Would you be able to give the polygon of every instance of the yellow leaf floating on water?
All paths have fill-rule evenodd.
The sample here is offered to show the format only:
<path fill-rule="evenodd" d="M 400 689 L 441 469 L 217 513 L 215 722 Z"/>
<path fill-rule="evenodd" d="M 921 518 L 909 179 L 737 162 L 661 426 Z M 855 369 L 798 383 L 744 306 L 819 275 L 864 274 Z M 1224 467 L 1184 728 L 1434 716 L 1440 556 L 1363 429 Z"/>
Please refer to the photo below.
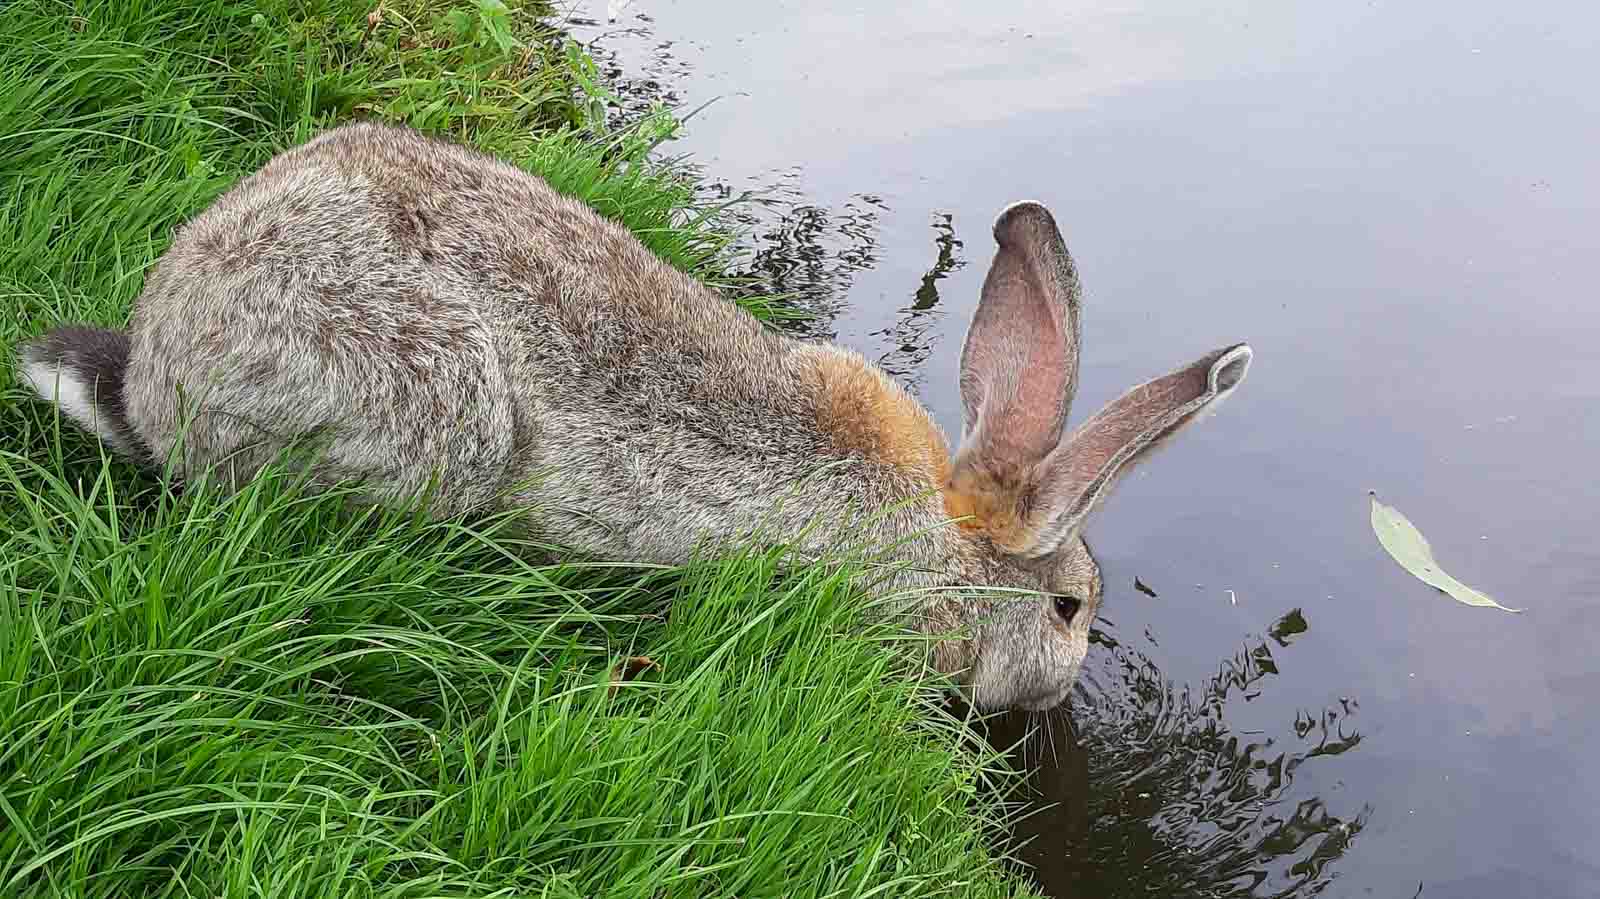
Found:
<path fill-rule="evenodd" d="M 1408 519 L 1397 510 L 1380 502 L 1375 492 L 1368 492 L 1371 499 L 1371 525 L 1380 543 L 1397 562 L 1422 581 L 1467 605 L 1495 608 L 1519 614 L 1522 610 L 1505 607 L 1483 593 L 1465 585 L 1444 571 L 1438 564 L 1427 540 Z"/>

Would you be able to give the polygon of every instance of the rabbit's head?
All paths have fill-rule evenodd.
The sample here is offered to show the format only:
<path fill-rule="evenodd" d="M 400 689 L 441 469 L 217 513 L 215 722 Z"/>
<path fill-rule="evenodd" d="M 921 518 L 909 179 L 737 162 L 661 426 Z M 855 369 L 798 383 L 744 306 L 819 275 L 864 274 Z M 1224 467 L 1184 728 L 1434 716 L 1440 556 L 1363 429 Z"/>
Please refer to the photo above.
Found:
<path fill-rule="evenodd" d="M 963 441 L 942 487 L 945 509 L 956 523 L 950 595 L 933 617 L 966 627 L 969 639 L 936 648 L 936 665 L 946 671 L 964 671 L 966 694 L 979 708 L 1047 708 L 1062 702 L 1075 682 L 1101 596 L 1100 571 L 1080 535 L 1086 520 L 1118 480 L 1176 432 L 1213 409 L 1243 381 L 1252 355 L 1243 342 L 1216 350 L 1186 366 L 1129 390 L 1069 433 L 1065 428 L 1078 377 L 1081 289 L 1075 267 L 1050 212 L 1029 201 L 1007 208 L 993 226 L 998 247 L 967 335 L 961 360 L 960 391 L 964 413 Z"/>

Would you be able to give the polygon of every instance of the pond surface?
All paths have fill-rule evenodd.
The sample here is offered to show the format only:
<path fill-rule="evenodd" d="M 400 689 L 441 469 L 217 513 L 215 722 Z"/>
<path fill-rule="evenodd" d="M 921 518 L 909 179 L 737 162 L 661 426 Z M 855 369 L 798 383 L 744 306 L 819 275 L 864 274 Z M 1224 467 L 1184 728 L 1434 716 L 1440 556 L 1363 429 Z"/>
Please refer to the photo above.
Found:
<path fill-rule="evenodd" d="M 1085 280 L 1083 375 L 1075 421 L 1132 384 L 1238 338 L 1257 351 L 1250 381 L 1224 408 L 1123 485 L 1088 531 L 1109 583 L 1099 637 L 1071 712 L 1031 746 L 1036 784 L 1054 804 L 1022 827 L 1041 883 L 1056 896 L 1597 897 L 1600 880 L 1600 254 L 1600 5 L 1589 2 L 1157 3 L 1152 0 L 924 4 L 635 0 L 608 24 L 604 2 L 574 9 L 571 30 L 612 57 L 635 91 L 705 108 L 674 145 L 735 190 L 769 188 L 751 240 L 751 270 L 829 314 L 826 330 L 906 377 L 952 435 L 960 433 L 955 371 L 963 332 L 993 248 L 989 224 L 1007 202 L 1035 197 L 1053 208 Z M 1428 536 L 1445 568 L 1524 614 L 1461 606 L 1416 581 L 1380 550 L 1368 523 L 1368 489 L 1405 512 Z"/>

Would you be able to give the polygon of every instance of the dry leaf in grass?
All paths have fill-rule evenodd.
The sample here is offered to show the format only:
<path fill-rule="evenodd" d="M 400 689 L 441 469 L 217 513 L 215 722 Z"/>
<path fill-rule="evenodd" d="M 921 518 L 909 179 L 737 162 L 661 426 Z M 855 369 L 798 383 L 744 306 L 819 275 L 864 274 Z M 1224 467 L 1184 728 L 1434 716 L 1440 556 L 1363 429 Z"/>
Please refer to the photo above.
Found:
<path fill-rule="evenodd" d="M 660 668 L 659 664 L 648 656 L 632 656 L 623 660 L 612 668 L 610 691 L 613 695 L 621 684 L 634 679 L 650 670 Z"/>

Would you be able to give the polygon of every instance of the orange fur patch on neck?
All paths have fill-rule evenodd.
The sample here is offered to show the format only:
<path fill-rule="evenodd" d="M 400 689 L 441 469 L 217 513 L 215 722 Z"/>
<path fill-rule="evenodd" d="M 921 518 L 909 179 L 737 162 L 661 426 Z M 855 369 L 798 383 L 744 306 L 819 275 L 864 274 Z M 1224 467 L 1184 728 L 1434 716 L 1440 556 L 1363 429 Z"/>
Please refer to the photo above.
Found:
<path fill-rule="evenodd" d="M 943 487 L 943 496 L 946 512 L 953 519 L 958 519 L 960 528 L 981 532 L 1000 548 L 1020 552 L 1028 530 L 1021 514 L 1018 498 L 1024 489 L 1019 485 L 1007 484 L 983 472 L 963 465 Z"/>
<path fill-rule="evenodd" d="M 840 450 L 896 466 L 931 486 L 943 486 L 949 477 L 949 445 L 925 408 L 898 383 L 853 352 L 829 345 L 809 345 L 818 379 L 817 423 L 822 432 L 831 435 Z"/>

